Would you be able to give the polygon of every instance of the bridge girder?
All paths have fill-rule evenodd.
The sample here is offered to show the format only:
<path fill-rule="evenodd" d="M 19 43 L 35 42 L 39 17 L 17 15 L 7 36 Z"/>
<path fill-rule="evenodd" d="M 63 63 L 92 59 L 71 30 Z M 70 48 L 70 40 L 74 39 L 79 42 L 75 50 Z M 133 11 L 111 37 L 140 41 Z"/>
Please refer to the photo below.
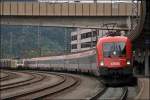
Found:
<path fill-rule="evenodd" d="M 41 17 L 17 17 L 3 16 L 5 17 L 1 17 L 1 25 L 23 25 L 40 26 L 49 26 L 56 27 L 54 26 L 61 27 L 72 27 L 89 28 L 98 28 L 104 30 L 102 29 L 106 30 L 108 28 L 104 27 L 104 24 L 111 23 L 117 23 L 118 25 L 119 26 L 113 29 L 124 30 L 129 30 L 128 27 L 128 20 L 127 22 L 128 18 L 129 17 L 43 17 L 45 18 Z M 119 27 L 123 25 L 126 25 L 126 27 Z"/>

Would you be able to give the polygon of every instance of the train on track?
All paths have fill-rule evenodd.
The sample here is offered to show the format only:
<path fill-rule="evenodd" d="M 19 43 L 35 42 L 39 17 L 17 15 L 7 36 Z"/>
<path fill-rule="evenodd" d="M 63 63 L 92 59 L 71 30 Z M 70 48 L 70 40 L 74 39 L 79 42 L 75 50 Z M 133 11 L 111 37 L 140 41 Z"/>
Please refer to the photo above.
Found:
<path fill-rule="evenodd" d="M 133 77 L 133 63 L 132 48 L 132 44 L 129 38 L 128 38 L 124 36 L 113 35 L 117 33 L 110 32 L 109 35 L 99 39 L 96 46 L 97 54 L 97 66 L 100 74 L 102 78 L 106 81 L 117 82 L 122 80 L 120 79 L 126 80 Z"/>
<path fill-rule="evenodd" d="M 132 51 L 132 47 L 131 42 L 127 37 L 123 36 L 117 36 L 109 35 L 111 36 L 106 36 L 98 39 L 96 47 L 96 50 L 95 48 L 87 51 L 76 53 L 64 55 L 55 56 L 43 57 L 39 57 L 27 59 L 13 60 L 12 61 L 14 63 L 10 63 L 11 61 L 12 60 L 1 60 L 0 62 L 0 66 L 4 68 L 4 67 L 23 68 L 35 69 L 42 70 L 58 71 L 71 72 L 75 72 L 88 73 L 93 74 L 97 76 L 103 76 L 101 77 L 104 81 L 113 82 L 118 82 L 118 79 L 122 79 L 124 80 L 128 79 L 133 76 L 133 66 Z M 109 79 L 114 79 L 110 81 Z M 6 63 L 8 62 L 9 64 Z"/>
<path fill-rule="evenodd" d="M 17 60 L 11 59 L 0 59 L 0 68 L 16 68 L 17 66 Z"/>

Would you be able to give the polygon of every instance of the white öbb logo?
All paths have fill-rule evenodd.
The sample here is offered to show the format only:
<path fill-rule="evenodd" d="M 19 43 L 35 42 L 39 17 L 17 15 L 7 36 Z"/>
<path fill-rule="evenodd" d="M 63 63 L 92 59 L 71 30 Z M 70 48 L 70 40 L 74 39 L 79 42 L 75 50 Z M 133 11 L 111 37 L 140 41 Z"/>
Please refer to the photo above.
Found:
<path fill-rule="evenodd" d="M 120 62 L 111 62 L 111 65 L 120 65 Z"/>

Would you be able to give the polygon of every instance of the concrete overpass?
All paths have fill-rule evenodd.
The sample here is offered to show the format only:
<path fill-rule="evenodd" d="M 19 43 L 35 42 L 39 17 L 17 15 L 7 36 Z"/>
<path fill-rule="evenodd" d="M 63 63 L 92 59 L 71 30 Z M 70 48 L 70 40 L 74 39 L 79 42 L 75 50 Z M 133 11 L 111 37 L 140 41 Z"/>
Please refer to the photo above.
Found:
<path fill-rule="evenodd" d="M 5 2 L 8 0 L 1 0 L 0 5 L 1 5 L 0 9 L 1 11 L 1 15 L 6 16 L 130 16 L 132 13 L 132 3 L 96 3 L 57 3 L 39 2 L 29 2 L 29 0 L 27 2 L 15 1 Z"/>
<path fill-rule="evenodd" d="M 116 23 L 120 26 L 126 25 L 126 27 L 124 27 L 124 30 L 129 30 L 130 28 L 130 19 L 129 17 L 133 16 L 137 16 L 137 13 L 131 12 L 133 11 L 133 7 L 132 3 L 113 3 L 109 2 L 105 3 L 106 2 L 81 3 L 76 2 L 62 3 L 56 3 L 42 2 L 38 2 L 35 0 L 31 0 L 29 3 L 29 0 L 25 1 L 17 0 L 19 1 L 13 0 L 15 1 L 9 0 L 1 0 L 0 5 L 1 24 L 24 25 L 31 25 L 50 26 L 56 26 L 71 27 L 75 27 L 98 28 L 98 27 L 102 28 L 104 23 Z M 138 4 L 138 11 L 140 11 L 140 4 Z M 138 12 L 138 15 L 140 15 L 140 12 Z"/>

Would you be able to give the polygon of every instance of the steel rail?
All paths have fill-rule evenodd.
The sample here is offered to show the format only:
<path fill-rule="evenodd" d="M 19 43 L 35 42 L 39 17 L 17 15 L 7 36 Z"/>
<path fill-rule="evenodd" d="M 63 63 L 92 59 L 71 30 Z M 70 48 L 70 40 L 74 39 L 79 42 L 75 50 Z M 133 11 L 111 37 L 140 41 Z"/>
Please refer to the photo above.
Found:
<path fill-rule="evenodd" d="M 124 87 L 123 89 L 122 87 L 123 92 L 120 98 L 120 100 L 126 100 L 128 92 L 128 87 Z"/>
<path fill-rule="evenodd" d="M 58 76 L 62 78 L 62 79 L 58 81 L 54 84 L 47 87 L 48 86 L 44 87 L 44 86 L 40 88 L 38 88 L 35 90 L 31 91 L 27 91 L 23 93 L 12 95 L 8 96 L 1 98 L 5 100 L 6 99 L 14 99 L 21 98 L 27 96 L 27 97 L 32 94 L 37 93 L 49 88 L 55 87 L 63 83 L 66 79 L 64 76 L 58 75 L 56 76 Z"/>
<path fill-rule="evenodd" d="M 32 76 L 24 80 L 13 82 L 8 84 L 4 84 L 2 85 L 1 83 L 1 87 L 4 87 L 13 85 L 21 83 L 32 80 L 36 77 L 35 76 L 30 74 Z M 27 74 L 29 73 L 25 72 L 23 73 L 27 73 Z"/>
<path fill-rule="evenodd" d="M 0 80 L 3 78 L 10 76 L 5 72 L 1 72 L 0 75 Z"/>
<path fill-rule="evenodd" d="M 34 73 L 37 74 L 33 76 L 35 77 L 31 80 L 28 80 L 20 83 L 7 86 L 2 87 L 1 86 L 0 91 L 10 89 L 19 87 L 23 86 L 28 85 L 39 82 L 45 79 L 47 77 L 40 74 Z"/>
<path fill-rule="evenodd" d="M 8 71 L 5 71 L 5 73 L 8 73 L 8 77 L 2 78 L 0 79 L 1 83 L 3 81 L 7 81 L 8 80 L 17 78 L 19 76 L 15 73 L 12 73 Z"/>
<path fill-rule="evenodd" d="M 37 99 L 51 99 L 51 96 L 54 96 L 55 94 L 62 93 L 66 91 L 70 91 L 76 87 L 80 85 L 81 81 L 82 80 L 78 78 L 73 76 L 69 76 L 71 78 L 74 80 L 71 84 L 65 87 L 58 89 L 58 90 L 46 95 L 44 95 L 39 98 L 34 98 Z M 68 75 L 66 76 L 68 77 Z M 64 84 L 65 84 L 65 83 L 64 82 Z"/>
<path fill-rule="evenodd" d="M 95 100 L 99 98 L 101 96 L 106 92 L 108 88 L 106 87 L 104 87 L 100 89 L 93 97 L 89 98 L 89 100 Z"/>

